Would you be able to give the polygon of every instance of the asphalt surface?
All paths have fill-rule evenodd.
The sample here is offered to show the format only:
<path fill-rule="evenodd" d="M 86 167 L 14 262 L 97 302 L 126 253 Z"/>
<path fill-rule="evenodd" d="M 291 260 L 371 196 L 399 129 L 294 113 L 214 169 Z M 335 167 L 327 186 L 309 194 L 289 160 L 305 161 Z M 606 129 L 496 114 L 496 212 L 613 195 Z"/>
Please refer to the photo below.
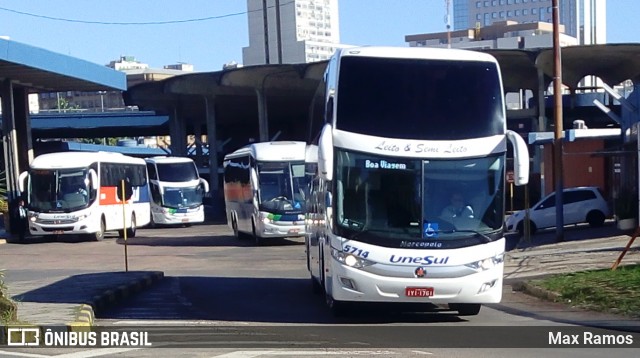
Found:
<path fill-rule="evenodd" d="M 12 281 L 9 288 L 14 300 L 20 302 L 18 313 L 19 320 L 36 325 L 64 325 L 71 327 L 94 325 L 95 313 L 117 303 L 127 297 L 152 286 L 163 279 L 165 273 L 158 271 L 123 271 L 121 272 L 97 272 L 93 274 L 76 276 L 71 273 L 63 281 L 58 277 L 49 278 L 45 275 L 22 282 Z M 610 268 L 631 239 L 631 233 L 618 230 L 613 222 L 609 222 L 600 228 L 576 227 L 565 227 L 563 241 L 558 243 L 556 230 L 543 231 L 530 238 L 521 238 L 511 234 L 507 235 L 507 253 L 505 257 L 505 284 L 533 295 L 550 298 L 547 293 L 527 289 L 527 283 L 530 279 L 553 274 L 595 269 Z M 627 253 L 620 265 L 639 264 L 640 239 Z M 640 325 L 640 321 L 627 320 L 628 324 L 636 324 Z M 0 238 L 0 251 L 3 244 L 10 245 Z M 6 237 L 6 233 L 0 231 L 0 237 Z M 557 312 L 562 315 L 562 308 Z M 523 304 L 522 311 L 527 309 Z"/>

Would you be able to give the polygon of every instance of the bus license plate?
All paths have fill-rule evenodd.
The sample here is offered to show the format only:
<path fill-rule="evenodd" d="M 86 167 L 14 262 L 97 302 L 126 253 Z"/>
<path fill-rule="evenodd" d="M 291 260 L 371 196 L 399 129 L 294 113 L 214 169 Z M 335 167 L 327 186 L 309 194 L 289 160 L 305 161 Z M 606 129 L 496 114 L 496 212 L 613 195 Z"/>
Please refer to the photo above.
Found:
<path fill-rule="evenodd" d="M 289 229 L 288 233 L 291 234 L 297 234 L 299 233 L 299 229 Z"/>
<path fill-rule="evenodd" d="M 188 223 L 189 221 L 189 219 L 187 218 L 183 218 L 182 221 L 184 223 Z"/>
<path fill-rule="evenodd" d="M 406 287 L 405 290 L 405 295 L 408 297 L 430 297 L 434 295 L 434 289 L 431 287 Z"/>

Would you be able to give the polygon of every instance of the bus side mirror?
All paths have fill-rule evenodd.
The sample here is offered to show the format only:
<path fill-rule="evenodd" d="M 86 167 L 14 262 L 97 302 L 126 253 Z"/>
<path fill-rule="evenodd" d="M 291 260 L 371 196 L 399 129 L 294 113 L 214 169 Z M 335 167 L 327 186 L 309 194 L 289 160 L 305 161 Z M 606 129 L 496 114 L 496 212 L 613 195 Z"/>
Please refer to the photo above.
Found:
<path fill-rule="evenodd" d="M 207 181 L 201 178 L 200 179 L 200 183 L 203 187 L 205 193 L 208 193 L 209 191 L 209 185 Z"/>
<path fill-rule="evenodd" d="M 18 188 L 21 194 L 24 193 L 25 189 L 25 180 L 28 176 L 28 172 L 26 170 L 19 175 L 18 186 Z"/>
<path fill-rule="evenodd" d="M 527 185 L 529 178 L 529 154 L 527 146 L 522 137 L 517 133 L 509 129 L 506 133 L 507 137 L 512 144 L 514 149 L 514 182 L 516 186 Z"/>
<path fill-rule="evenodd" d="M 93 189 L 97 189 L 98 187 L 98 177 L 96 172 L 94 169 L 90 169 L 89 172 L 89 177 Z"/>
<path fill-rule="evenodd" d="M 122 180 L 118 182 L 117 189 L 117 196 L 120 201 L 126 201 L 130 199 L 133 194 L 133 189 L 131 184 L 129 180 Z"/>
<path fill-rule="evenodd" d="M 318 168 L 319 176 L 326 181 L 331 181 L 333 174 L 333 147 L 332 128 L 331 124 L 326 124 L 323 128 L 321 134 L 319 138 L 318 149 Z"/>
<path fill-rule="evenodd" d="M 330 192 L 326 192 L 325 195 L 325 207 L 328 208 L 332 206 L 332 194 Z"/>

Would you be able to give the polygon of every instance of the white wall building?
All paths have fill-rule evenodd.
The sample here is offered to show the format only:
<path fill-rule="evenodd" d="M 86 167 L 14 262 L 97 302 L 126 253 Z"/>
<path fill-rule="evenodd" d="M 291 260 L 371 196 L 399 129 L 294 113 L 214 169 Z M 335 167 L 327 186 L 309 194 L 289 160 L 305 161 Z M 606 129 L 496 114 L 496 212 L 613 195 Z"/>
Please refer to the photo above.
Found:
<path fill-rule="evenodd" d="M 552 0 L 453 0 L 453 8 L 454 30 L 458 30 L 488 26 L 498 21 L 512 20 L 520 23 L 541 22 L 552 23 Z M 565 34 L 577 38 L 581 45 L 606 43 L 606 0 L 559 0 L 559 23 L 565 26 Z"/>
<path fill-rule="evenodd" d="M 273 64 L 284 63 L 302 63 L 319 61 L 327 59 L 334 53 L 337 48 L 348 47 L 340 44 L 338 6 L 338 0 L 247 0 L 249 35 L 249 46 L 243 48 L 243 65 Z"/>

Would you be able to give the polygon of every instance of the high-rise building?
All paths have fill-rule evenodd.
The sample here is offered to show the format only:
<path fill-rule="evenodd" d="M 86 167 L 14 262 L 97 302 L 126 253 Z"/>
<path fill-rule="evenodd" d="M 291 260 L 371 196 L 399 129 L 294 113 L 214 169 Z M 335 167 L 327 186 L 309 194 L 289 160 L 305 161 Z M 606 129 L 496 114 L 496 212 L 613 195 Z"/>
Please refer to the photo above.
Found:
<path fill-rule="evenodd" d="M 340 45 L 338 9 L 338 0 L 247 0 L 249 35 L 249 46 L 243 49 L 243 65 L 315 62 L 328 59 L 338 48 L 347 46 Z"/>
<path fill-rule="evenodd" d="M 453 0 L 453 8 L 454 30 L 461 30 L 488 26 L 495 22 L 511 20 L 521 23 L 540 22 L 552 22 L 552 0 Z M 606 0 L 559 0 L 559 23 L 565 26 L 565 34 L 577 38 L 582 45 L 591 44 L 606 44 Z"/>

